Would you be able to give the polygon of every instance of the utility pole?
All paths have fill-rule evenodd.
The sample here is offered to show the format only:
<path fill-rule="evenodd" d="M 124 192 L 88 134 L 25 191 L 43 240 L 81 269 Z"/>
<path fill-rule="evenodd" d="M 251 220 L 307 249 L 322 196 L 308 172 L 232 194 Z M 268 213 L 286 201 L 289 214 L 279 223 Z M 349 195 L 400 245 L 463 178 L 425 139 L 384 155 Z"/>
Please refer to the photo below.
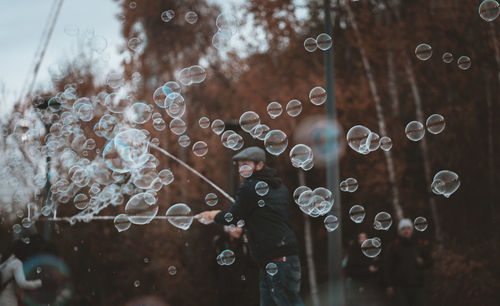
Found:
<path fill-rule="evenodd" d="M 336 306 L 345 306 L 344 287 L 342 273 L 342 256 L 341 227 L 339 223 L 339 226 L 335 231 L 328 233 L 328 268 L 329 282 L 328 286 L 329 298 L 329 305 Z M 334 137 L 327 137 L 328 141 L 327 148 L 333 148 L 333 158 L 327 158 L 327 188 L 333 193 L 335 202 L 331 212 L 338 217 L 339 222 L 341 221 L 341 208 L 339 184 L 338 147 L 338 139 Z M 333 47 L 325 51 L 325 79 L 327 95 L 326 108 L 327 119 L 336 124 L 337 120 L 336 116 L 335 93 L 333 67 Z M 330 0 L 324 0 L 324 30 L 328 35 L 332 36 L 332 30 L 330 10 Z"/>

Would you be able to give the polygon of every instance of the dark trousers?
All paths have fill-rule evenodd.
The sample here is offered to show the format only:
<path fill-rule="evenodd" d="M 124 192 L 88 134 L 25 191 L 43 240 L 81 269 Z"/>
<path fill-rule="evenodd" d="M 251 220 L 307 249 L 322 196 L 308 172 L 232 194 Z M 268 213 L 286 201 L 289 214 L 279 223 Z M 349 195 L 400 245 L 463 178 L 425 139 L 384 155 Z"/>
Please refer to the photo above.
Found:
<path fill-rule="evenodd" d="M 287 256 L 285 262 L 275 262 L 278 268 L 278 272 L 272 276 L 266 272 L 265 268 L 261 268 L 260 273 L 260 306 L 284 306 L 295 305 L 299 306 L 304 305 L 299 295 L 300 288 L 301 272 L 300 262 L 298 256 Z"/>
<path fill-rule="evenodd" d="M 395 296 L 398 306 L 424 306 L 424 287 L 395 287 Z"/>

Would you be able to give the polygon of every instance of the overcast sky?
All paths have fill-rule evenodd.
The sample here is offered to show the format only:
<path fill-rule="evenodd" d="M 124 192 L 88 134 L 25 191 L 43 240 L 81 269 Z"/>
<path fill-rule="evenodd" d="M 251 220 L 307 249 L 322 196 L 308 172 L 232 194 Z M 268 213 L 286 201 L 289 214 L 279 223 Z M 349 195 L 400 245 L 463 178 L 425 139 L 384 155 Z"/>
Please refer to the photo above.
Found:
<path fill-rule="evenodd" d="M 28 72 L 33 69 L 33 58 L 40 41 L 41 36 L 54 0 L 26 0 L 8 1 L 0 0 L 3 5 L 0 11 L 0 39 L 2 47 L 0 53 L 0 81 L 6 88 L 8 101 L 1 101 L 0 114 L 10 110 L 13 100 L 19 97 L 20 91 Z M 76 56 L 76 38 L 65 34 L 65 26 L 77 25 L 82 31 L 94 30 L 95 34 L 106 38 L 108 45 L 106 51 L 110 56 L 110 66 L 119 63 L 117 48 L 123 41 L 120 35 L 120 25 L 116 17 L 118 10 L 118 4 L 110 0 L 65 0 L 63 5 L 37 78 L 37 83 L 42 84 L 49 80 L 49 67 L 62 58 L 70 58 Z"/>
<path fill-rule="evenodd" d="M 20 0 L 12 1 L 0 0 L 1 7 L 0 12 L 0 39 L 2 47 L 0 51 L 0 85 L 5 86 L 6 98 L 0 91 L 0 116 L 10 111 L 14 101 L 19 97 L 21 89 L 28 73 L 33 70 L 33 59 L 41 38 L 43 29 L 55 0 Z M 47 50 L 38 74 L 37 81 L 38 86 L 43 86 L 49 79 L 49 67 L 53 68 L 62 59 L 70 59 L 77 56 L 77 37 L 68 35 L 66 29 L 72 26 L 78 27 L 81 32 L 94 31 L 95 35 L 104 37 L 108 44 L 103 56 L 109 59 L 103 69 L 119 68 L 120 58 L 118 47 L 123 45 L 123 39 L 120 33 L 120 24 L 116 16 L 119 11 L 118 3 L 111 0 L 65 0 L 63 5 Z M 210 0 L 223 6 L 223 10 L 229 10 L 232 4 L 240 2 L 241 0 L 222 1 Z"/>

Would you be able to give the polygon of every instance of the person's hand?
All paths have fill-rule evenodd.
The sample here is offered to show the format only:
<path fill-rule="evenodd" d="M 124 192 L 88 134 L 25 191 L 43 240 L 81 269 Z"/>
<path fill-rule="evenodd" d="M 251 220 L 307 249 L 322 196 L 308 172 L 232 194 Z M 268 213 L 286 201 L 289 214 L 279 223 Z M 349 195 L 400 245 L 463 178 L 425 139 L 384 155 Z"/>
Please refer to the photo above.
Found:
<path fill-rule="evenodd" d="M 416 260 L 417 264 L 421 266 L 425 263 L 424 262 L 422 258 L 421 257 L 417 257 Z"/>
<path fill-rule="evenodd" d="M 221 210 L 213 210 L 211 211 L 206 211 L 196 215 L 193 217 L 196 219 L 201 223 L 204 224 L 208 224 L 213 223 L 213 221 L 215 217 L 220 211 Z"/>
<path fill-rule="evenodd" d="M 387 295 L 390 297 L 392 297 L 394 294 L 394 288 L 392 287 L 387 287 L 386 290 Z"/>
<path fill-rule="evenodd" d="M 378 268 L 376 266 L 372 265 L 370 265 L 369 268 L 369 272 L 373 273 L 377 272 Z"/>
<path fill-rule="evenodd" d="M 33 286 L 35 289 L 41 287 L 42 285 L 42 280 L 40 279 L 36 279 L 38 280 L 33 280 L 33 285 L 35 286 Z"/>

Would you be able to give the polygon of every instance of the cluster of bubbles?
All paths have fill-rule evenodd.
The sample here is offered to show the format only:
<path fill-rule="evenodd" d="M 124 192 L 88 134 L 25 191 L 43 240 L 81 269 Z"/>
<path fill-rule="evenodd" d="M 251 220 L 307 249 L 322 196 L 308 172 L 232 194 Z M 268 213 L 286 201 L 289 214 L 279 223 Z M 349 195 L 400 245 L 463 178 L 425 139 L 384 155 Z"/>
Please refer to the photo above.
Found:
<path fill-rule="evenodd" d="M 380 148 L 385 151 L 389 151 L 392 147 L 392 139 L 386 136 L 380 137 L 380 135 L 374 132 L 371 132 L 367 127 L 360 125 L 356 125 L 351 128 L 348 132 L 346 136 L 348 144 L 353 150 L 364 155 L 369 153 L 375 151 Z"/>
<path fill-rule="evenodd" d="M 418 45 L 415 49 L 415 54 L 418 59 L 422 61 L 428 61 L 432 56 L 433 52 L 432 48 L 429 44 L 423 43 Z M 471 61 L 470 57 L 466 56 L 460 56 L 457 61 L 457 66 L 462 70 L 468 70 L 471 66 Z M 442 56 L 442 59 L 444 63 L 448 64 L 452 62 L 454 58 L 453 59 L 453 54 L 449 52 L 445 52 Z"/>
<path fill-rule="evenodd" d="M 310 37 L 305 39 L 304 42 L 304 46 L 305 50 L 309 52 L 313 52 L 317 50 L 318 49 L 325 51 L 331 48 L 333 43 L 330 35 L 326 33 L 321 33 L 315 38 L 317 39 Z"/>
<path fill-rule="evenodd" d="M 291 149 L 289 154 L 291 162 L 293 167 L 297 168 L 301 168 L 306 171 L 311 169 L 314 164 L 314 157 L 312 149 L 308 146 L 304 144 L 297 144 Z"/>
<path fill-rule="evenodd" d="M 427 119 L 425 124 L 425 128 L 421 122 L 417 121 L 412 121 L 407 124 L 405 129 L 405 133 L 407 138 L 412 141 L 420 141 L 424 137 L 426 128 L 429 133 L 436 135 L 442 132 L 445 128 L 446 124 L 445 120 L 443 116 L 439 114 L 431 114 Z"/>
<path fill-rule="evenodd" d="M 334 200 L 333 195 L 331 191 L 323 187 L 319 187 L 313 190 L 306 186 L 300 186 L 296 188 L 293 194 L 293 198 L 295 202 L 299 207 L 301 211 L 308 215 L 312 217 L 317 217 L 325 215 L 331 210 L 334 204 Z"/>
<path fill-rule="evenodd" d="M 457 191 L 460 185 L 460 181 L 459 177 L 455 172 L 447 170 L 440 170 L 434 177 L 431 186 L 431 191 L 438 195 L 442 195 L 448 199 L 453 193 Z"/>

